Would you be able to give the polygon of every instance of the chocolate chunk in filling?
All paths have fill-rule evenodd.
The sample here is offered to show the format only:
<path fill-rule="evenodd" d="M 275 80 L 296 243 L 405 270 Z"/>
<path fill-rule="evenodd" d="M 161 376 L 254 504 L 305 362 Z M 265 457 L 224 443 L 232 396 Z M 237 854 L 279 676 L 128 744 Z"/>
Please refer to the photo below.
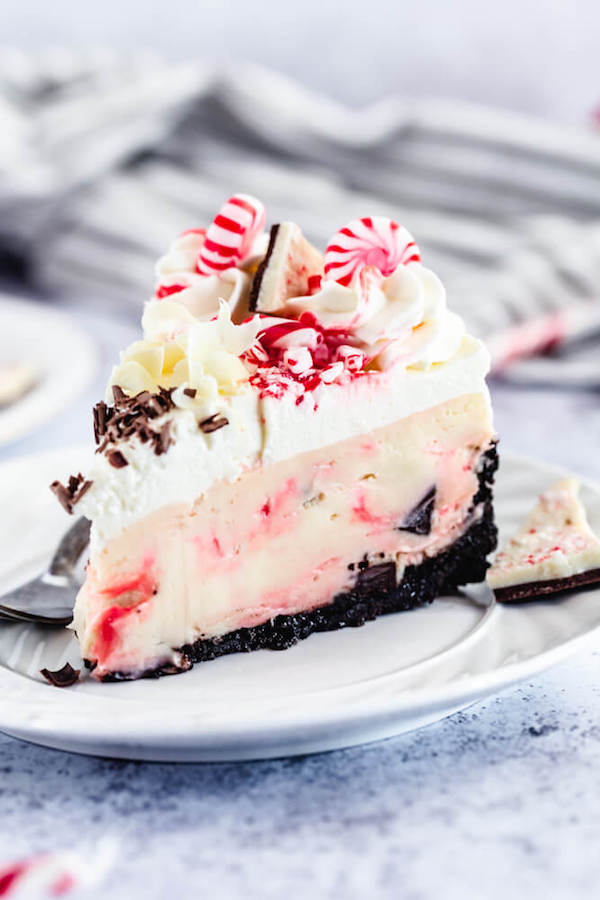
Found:
<path fill-rule="evenodd" d="M 432 516 L 435 504 L 436 490 L 435 486 L 430 489 L 413 509 L 408 514 L 401 525 L 398 526 L 398 530 L 405 531 L 422 536 L 429 535 L 431 531 L 431 524 Z"/>

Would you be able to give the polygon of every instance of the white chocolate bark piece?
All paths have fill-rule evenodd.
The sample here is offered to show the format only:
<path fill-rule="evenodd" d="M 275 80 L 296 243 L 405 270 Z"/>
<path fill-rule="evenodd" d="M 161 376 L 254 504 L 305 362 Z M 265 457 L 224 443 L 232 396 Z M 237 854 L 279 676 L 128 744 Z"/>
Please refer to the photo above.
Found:
<path fill-rule="evenodd" d="M 566 478 L 556 483 L 543 493 L 521 529 L 497 555 L 487 575 L 487 581 L 499 600 L 519 600 L 600 581 L 600 541 L 590 528 L 584 507 L 579 498 L 579 482 L 573 478 Z"/>
<path fill-rule="evenodd" d="M 255 276 L 250 299 L 251 308 L 259 312 L 268 313 L 280 311 L 289 298 L 303 296 L 309 293 L 309 285 L 308 281 L 311 276 L 323 274 L 323 259 L 321 253 L 305 239 L 299 227 L 294 222 L 284 222 L 273 226 L 267 253 Z"/>

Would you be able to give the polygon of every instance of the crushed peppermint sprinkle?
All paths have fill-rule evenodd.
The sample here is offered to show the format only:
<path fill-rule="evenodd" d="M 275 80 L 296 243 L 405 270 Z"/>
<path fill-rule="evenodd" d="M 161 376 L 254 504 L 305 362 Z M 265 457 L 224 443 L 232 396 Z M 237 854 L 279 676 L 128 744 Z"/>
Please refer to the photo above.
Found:
<path fill-rule="evenodd" d="M 156 289 L 155 295 L 156 299 L 163 299 L 186 289 L 188 286 L 181 283 L 175 283 L 170 285 L 164 284 L 160 284 Z"/>
<path fill-rule="evenodd" d="M 54 493 L 61 504 L 68 514 L 72 514 L 74 506 L 82 497 L 92 485 L 92 481 L 85 479 L 81 472 L 76 476 L 71 475 L 66 486 L 56 479 L 50 486 L 50 490 Z"/>
<path fill-rule="evenodd" d="M 546 535 L 541 534 L 542 541 L 546 537 L 546 543 L 536 549 L 532 549 L 526 554 L 529 545 L 526 534 L 519 538 L 512 538 L 509 542 L 509 549 L 498 553 L 494 563 L 495 569 L 510 570 L 524 563 L 529 566 L 538 566 L 557 554 L 567 555 L 579 553 L 591 548 L 592 542 L 581 533 L 555 532 L 549 531 Z M 527 534 L 537 534 L 537 529 L 529 529 Z M 514 557 L 515 551 L 520 555 Z"/>
<path fill-rule="evenodd" d="M 296 405 L 302 403 L 306 394 L 315 391 L 320 385 L 349 380 L 364 375 L 365 356 L 361 350 L 351 345 L 352 337 L 349 331 L 337 328 L 325 328 L 319 324 L 314 313 L 305 310 L 297 320 L 278 319 L 262 316 L 264 327 L 258 333 L 255 343 L 244 355 L 244 360 L 254 368 L 249 380 L 251 385 L 258 389 L 261 398 L 268 397 L 280 399 L 290 391 L 296 395 Z"/>

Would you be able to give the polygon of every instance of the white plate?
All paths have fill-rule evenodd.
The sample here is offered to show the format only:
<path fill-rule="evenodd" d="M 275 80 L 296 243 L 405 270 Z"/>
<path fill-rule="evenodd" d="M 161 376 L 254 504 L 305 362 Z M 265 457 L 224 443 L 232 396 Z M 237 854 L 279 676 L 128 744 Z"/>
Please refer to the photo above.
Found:
<path fill-rule="evenodd" d="M 88 677 L 71 689 L 58 690 L 44 683 L 38 673 L 41 666 L 59 667 L 66 659 L 78 664 L 77 647 L 67 632 L 0 624 L 0 729 L 15 736 L 56 748 L 127 758 L 186 761 L 261 758 L 328 750 L 380 739 L 428 724 L 514 683 L 530 677 L 594 641 L 600 641 L 600 590 L 586 590 L 556 601 L 509 607 L 494 605 L 486 588 L 479 587 L 464 598 L 440 598 L 427 608 L 385 617 L 361 628 L 316 635 L 283 653 L 266 651 L 228 657 L 198 666 L 187 674 L 158 680 L 119 684 L 101 684 Z M 1 591 L 36 573 L 66 520 L 45 486 L 58 473 L 77 468 L 82 452 L 65 451 L 0 466 L 0 500 L 7 513 L 0 523 L 3 552 L 0 570 Z M 540 491 L 561 473 L 537 462 L 505 456 L 497 484 L 497 515 L 502 529 L 514 529 Z M 583 494 L 593 525 L 600 530 L 600 488 L 587 484 Z"/>
<path fill-rule="evenodd" d="M 1 296 L 0 301 L 0 359 L 4 362 L 26 363 L 35 369 L 36 381 L 33 387 L 19 399 L 0 410 L 0 445 L 18 439 L 51 419 L 70 404 L 87 386 L 97 367 L 97 352 L 95 346 L 86 333 L 76 326 L 71 316 L 66 313 L 42 304 Z"/>

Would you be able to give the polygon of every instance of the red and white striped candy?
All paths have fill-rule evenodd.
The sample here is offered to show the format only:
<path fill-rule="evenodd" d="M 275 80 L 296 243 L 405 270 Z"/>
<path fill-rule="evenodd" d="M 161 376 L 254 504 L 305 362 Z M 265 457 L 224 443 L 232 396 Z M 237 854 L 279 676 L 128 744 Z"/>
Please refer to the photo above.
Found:
<path fill-rule="evenodd" d="M 76 890 L 79 897 L 84 889 L 86 897 L 90 888 L 98 888 L 116 859 L 118 846 L 115 840 L 109 837 L 101 839 L 93 848 L 82 848 L 76 852 L 72 851 L 45 853 L 5 865 L 0 864 L 0 898 L 10 898 L 16 900 L 40 900 L 47 897 L 56 898 Z"/>
<path fill-rule="evenodd" d="M 344 286 L 349 286 L 357 273 L 366 266 L 373 266 L 379 270 L 384 277 L 391 275 L 399 266 L 420 261 L 419 249 L 408 230 L 393 220 L 378 216 L 355 219 L 333 236 L 325 252 L 324 259 L 325 278 L 336 281 Z"/>
<path fill-rule="evenodd" d="M 196 266 L 198 273 L 208 276 L 217 274 L 242 262 L 250 253 L 254 240 L 263 229 L 266 221 L 265 209 L 262 203 L 255 198 L 244 194 L 235 194 L 225 203 L 207 230 L 205 241 L 200 251 Z"/>
<path fill-rule="evenodd" d="M 0 897 L 18 900 L 41 900 L 48 897 L 60 897 L 83 885 L 80 869 L 83 864 L 77 860 L 77 866 L 73 866 L 73 854 L 44 854 L 0 868 Z"/>

